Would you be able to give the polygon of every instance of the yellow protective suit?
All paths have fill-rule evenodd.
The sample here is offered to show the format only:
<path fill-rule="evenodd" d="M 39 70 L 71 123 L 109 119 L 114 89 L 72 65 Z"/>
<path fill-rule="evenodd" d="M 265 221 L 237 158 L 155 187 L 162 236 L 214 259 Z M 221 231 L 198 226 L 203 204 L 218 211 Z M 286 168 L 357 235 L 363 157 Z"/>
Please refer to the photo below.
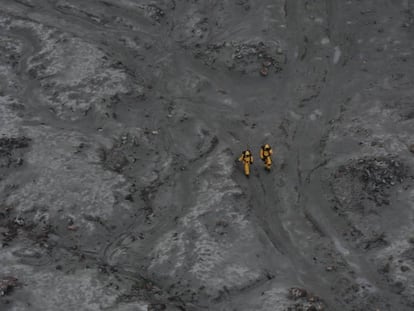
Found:
<path fill-rule="evenodd" d="M 247 177 L 249 177 L 250 173 L 250 165 L 253 164 L 253 157 L 251 152 L 249 151 L 251 150 L 244 150 L 239 160 L 241 162 L 243 162 L 244 166 L 244 172 Z"/>
<path fill-rule="evenodd" d="M 265 169 L 269 171 L 270 171 L 272 163 L 272 156 L 273 152 L 269 144 L 266 144 L 262 146 L 260 150 L 260 157 L 263 161 L 265 165 Z"/>

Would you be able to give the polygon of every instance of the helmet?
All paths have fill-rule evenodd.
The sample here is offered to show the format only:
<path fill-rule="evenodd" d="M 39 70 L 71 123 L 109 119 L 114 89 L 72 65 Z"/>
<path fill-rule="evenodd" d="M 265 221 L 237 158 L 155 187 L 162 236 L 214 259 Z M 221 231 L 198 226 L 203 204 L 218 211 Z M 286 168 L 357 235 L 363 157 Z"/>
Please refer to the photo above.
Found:
<path fill-rule="evenodd" d="M 265 144 L 264 147 L 265 150 L 270 150 L 271 148 L 269 144 Z"/>

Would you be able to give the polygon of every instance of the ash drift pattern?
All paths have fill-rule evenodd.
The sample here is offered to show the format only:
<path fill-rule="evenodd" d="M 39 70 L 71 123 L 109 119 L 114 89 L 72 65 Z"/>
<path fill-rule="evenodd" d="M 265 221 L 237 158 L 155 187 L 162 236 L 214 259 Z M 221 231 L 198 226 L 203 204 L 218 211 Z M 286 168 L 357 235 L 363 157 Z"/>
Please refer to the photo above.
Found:
<path fill-rule="evenodd" d="M 0 229 L 1 237 L 0 310 L 413 310 L 414 306 L 413 148 L 414 116 L 413 92 L 414 5 L 409 1 L 318 1 L 131 1 L 57 1 L 3 0 L 0 6 Z M 266 141 L 275 149 L 273 172 L 268 174 L 255 165 L 248 181 L 234 161 L 246 144 L 256 151 Z"/>

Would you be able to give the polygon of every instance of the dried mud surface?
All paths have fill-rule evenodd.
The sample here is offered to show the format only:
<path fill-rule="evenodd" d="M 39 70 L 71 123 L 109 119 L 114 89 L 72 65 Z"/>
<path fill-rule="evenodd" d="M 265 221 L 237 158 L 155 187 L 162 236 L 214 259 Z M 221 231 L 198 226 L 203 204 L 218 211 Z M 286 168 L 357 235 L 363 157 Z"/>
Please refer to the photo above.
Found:
<path fill-rule="evenodd" d="M 330 1 L 244 0 L 207 1 L 187 0 L 1 0 L 0 11 L 0 310 L 11 310 L 232 310 L 291 310 L 414 311 L 414 3 L 407 0 L 334 0 Z M 247 144 L 257 156 L 248 180 L 235 160 Z M 269 142 L 275 150 L 273 171 L 266 173 L 257 155 L 260 144 Z"/>

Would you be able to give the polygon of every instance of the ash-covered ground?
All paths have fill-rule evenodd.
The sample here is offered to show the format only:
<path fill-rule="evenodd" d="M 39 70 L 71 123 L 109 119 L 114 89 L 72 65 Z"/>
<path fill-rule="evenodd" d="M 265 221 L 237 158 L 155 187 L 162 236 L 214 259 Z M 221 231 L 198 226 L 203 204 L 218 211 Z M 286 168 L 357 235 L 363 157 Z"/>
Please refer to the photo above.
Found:
<path fill-rule="evenodd" d="M 0 310 L 96 310 L 121 311 L 150 310 L 279 311 L 320 310 L 403 311 L 414 310 L 414 4 L 409 0 L 91 0 L 0 0 Z M 275 152 L 273 170 L 267 174 L 258 158 L 258 148 L 263 143 L 271 143 Z M 236 159 L 247 145 L 256 153 L 251 177 L 247 179 Z"/>

